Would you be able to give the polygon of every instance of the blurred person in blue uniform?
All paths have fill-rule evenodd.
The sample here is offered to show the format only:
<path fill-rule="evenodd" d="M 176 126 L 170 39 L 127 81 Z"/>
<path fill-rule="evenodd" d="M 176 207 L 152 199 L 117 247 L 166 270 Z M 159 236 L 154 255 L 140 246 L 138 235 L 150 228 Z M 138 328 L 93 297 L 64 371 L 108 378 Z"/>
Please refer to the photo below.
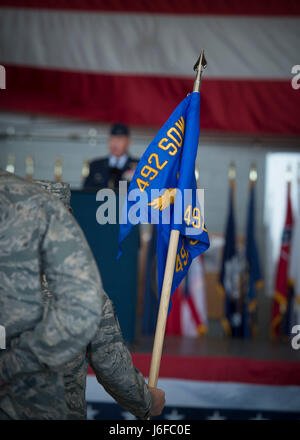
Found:
<path fill-rule="evenodd" d="M 129 156 L 128 152 L 130 144 L 130 132 L 129 127 L 122 123 L 118 122 L 111 127 L 110 135 L 108 143 L 109 151 L 109 157 L 93 160 L 90 164 L 90 172 L 83 184 L 84 189 L 93 189 L 110 188 L 118 192 L 119 181 L 124 180 L 130 181 L 132 179 L 138 160 Z"/>

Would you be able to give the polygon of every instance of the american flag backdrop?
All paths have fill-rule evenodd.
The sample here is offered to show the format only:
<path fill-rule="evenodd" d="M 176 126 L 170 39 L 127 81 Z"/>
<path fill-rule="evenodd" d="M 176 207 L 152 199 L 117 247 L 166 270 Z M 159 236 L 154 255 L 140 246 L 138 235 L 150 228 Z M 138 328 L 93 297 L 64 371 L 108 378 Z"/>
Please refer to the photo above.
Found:
<path fill-rule="evenodd" d="M 43 0 L 2 0 L 0 8 L 0 64 L 6 68 L 6 90 L 1 91 L 0 107 L 4 109 L 65 116 L 109 122 L 119 120 L 135 125 L 158 126 L 164 122 L 180 100 L 191 90 L 193 82 L 193 66 L 202 48 L 206 50 L 208 66 L 204 76 L 202 91 L 201 128 L 211 130 L 257 134 L 265 133 L 295 134 L 300 132 L 296 115 L 299 109 L 300 92 L 291 87 L 292 67 L 299 64 L 300 30 L 300 4 L 297 0 L 241 2 L 237 0 L 184 0 L 163 1 L 153 0 L 97 0 Z"/>

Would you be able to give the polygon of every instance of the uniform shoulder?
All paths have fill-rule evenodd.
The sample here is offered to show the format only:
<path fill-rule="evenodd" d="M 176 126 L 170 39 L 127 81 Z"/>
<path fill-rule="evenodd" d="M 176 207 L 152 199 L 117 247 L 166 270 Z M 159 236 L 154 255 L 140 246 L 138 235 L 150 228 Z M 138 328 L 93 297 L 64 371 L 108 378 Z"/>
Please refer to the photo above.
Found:
<path fill-rule="evenodd" d="M 20 209 L 25 207 L 25 205 L 33 207 L 44 206 L 48 205 L 54 207 L 54 205 L 59 207 L 64 205 L 56 198 L 48 193 L 43 189 L 33 182 L 28 181 L 11 173 L 0 170 L 0 194 L 2 194 L 2 200 L 5 200 L 6 204 L 9 205 L 18 204 Z"/>
<path fill-rule="evenodd" d="M 106 157 L 102 157 L 104 158 L 98 158 L 93 160 L 89 162 L 90 166 L 90 168 L 95 168 L 100 167 L 107 164 L 108 162 L 108 158 Z"/>

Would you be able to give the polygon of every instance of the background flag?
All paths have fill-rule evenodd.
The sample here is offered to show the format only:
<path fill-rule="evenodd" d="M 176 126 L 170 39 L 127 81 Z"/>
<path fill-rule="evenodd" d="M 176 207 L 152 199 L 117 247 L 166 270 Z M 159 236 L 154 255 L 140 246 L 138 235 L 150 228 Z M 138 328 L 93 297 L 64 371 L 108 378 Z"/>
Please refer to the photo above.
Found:
<path fill-rule="evenodd" d="M 298 213 L 297 218 L 295 224 L 293 228 L 292 241 L 290 261 L 289 272 L 289 276 L 292 284 L 293 294 L 293 302 L 294 304 L 291 322 L 291 325 L 300 324 L 300 179 L 298 179 Z"/>
<path fill-rule="evenodd" d="M 206 297 L 203 261 L 202 256 L 197 256 L 192 262 L 187 275 L 175 292 L 172 299 L 172 314 L 169 315 L 166 328 L 166 334 L 178 335 L 192 337 L 196 337 L 202 335 L 207 332 L 207 318 Z"/>
<path fill-rule="evenodd" d="M 140 222 L 151 222 L 157 224 L 157 261 L 159 294 L 161 292 L 171 229 L 179 230 L 180 234 L 175 265 L 171 294 L 175 291 L 186 274 L 193 259 L 209 248 L 209 240 L 198 198 L 197 187 L 194 170 L 199 138 L 200 96 L 196 91 L 186 97 L 175 110 L 150 144 L 139 162 L 129 188 L 120 226 L 119 245 L 129 233 L 133 225 Z M 135 216 L 138 211 L 139 217 Z"/>
<path fill-rule="evenodd" d="M 256 334 L 257 312 L 257 290 L 262 286 L 261 272 L 258 253 L 255 236 L 255 182 L 250 181 L 250 188 L 248 212 L 246 238 L 245 263 L 242 280 L 242 285 L 244 308 L 244 314 L 243 319 L 244 323 L 243 327 L 244 333 L 244 338 L 249 338 Z"/>
<path fill-rule="evenodd" d="M 148 335 L 152 335 L 155 333 L 158 311 L 159 302 L 158 299 L 157 276 L 156 244 L 156 228 L 153 227 L 152 230 L 151 240 L 150 240 L 147 254 L 145 282 L 144 301 L 142 321 L 142 334 Z"/>
<path fill-rule="evenodd" d="M 238 337 L 242 337 L 242 308 L 240 286 L 240 264 L 237 251 L 236 244 L 235 219 L 234 216 L 234 190 L 235 184 L 233 180 L 230 181 L 229 208 L 225 237 L 225 244 L 223 253 L 223 257 L 218 287 L 219 292 L 224 296 L 224 315 L 222 319 L 222 323 L 226 333 L 229 336 Z"/>
<path fill-rule="evenodd" d="M 282 241 L 280 255 L 277 269 L 275 285 L 275 290 L 273 300 L 271 327 L 271 334 L 273 338 L 277 338 L 280 336 L 284 336 L 288 335 L 287 328 L 287 322 L 286 322 L 291 290 L 288 281 L 288 269 L 290 257 L 291 239 L 292 235 L 293 221 L 292 209 L 290 193 L 291 182 L 287 182 L 287 208 L 284 228 L 282 236 Z"/>

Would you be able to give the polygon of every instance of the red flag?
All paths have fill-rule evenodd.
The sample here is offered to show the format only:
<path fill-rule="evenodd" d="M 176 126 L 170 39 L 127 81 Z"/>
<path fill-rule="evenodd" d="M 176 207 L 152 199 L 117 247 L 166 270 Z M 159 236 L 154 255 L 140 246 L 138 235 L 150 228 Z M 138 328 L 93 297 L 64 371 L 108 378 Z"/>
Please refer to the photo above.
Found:
<path fill-rule="evenodd" d="M 277 339 L 281 333 L 281 324 L 286 313 L 287 309 L 289 294 L 288 273 L 288 269 L 290 257 L 292 231 L 293 225 L 293 218 L 290 191 L 291 183 L 288 181 L 287 192 L 287 207 L 285 223 L 282 238 L 281 248 L 279 260 L 277 268 L 274 297 L 273 298 L 272 316 L 271 327 L 271 333 L 272 337 Z"/>

